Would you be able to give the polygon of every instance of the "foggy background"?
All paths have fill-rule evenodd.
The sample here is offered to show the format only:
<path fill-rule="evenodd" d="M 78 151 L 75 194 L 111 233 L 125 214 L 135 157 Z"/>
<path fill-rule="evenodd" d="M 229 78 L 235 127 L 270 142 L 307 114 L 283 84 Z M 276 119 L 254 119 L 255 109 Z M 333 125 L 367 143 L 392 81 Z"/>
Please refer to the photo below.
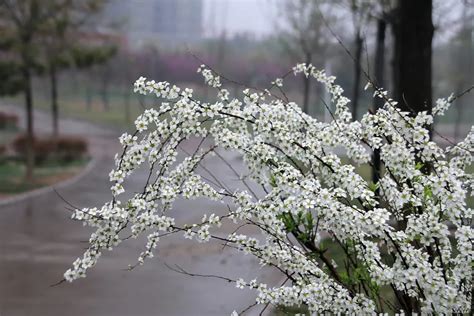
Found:
<path fill-rule="evenodd" d="M 350 6 L 355 1 L 298 0 L 74 0 L 78 7 L 66 15 L 47 7 L 52 1 L 26 0 L 22 1 L 0 0 L 0 316 L 21 315 L 229 315 L 236 306 L 242 309 L 253 302 L 252 294 L 242 292 L 233 285 L 211 280 L 204 281 L 180 276 L 165 268 L 160 260 L 147 267 L 131 272 L 123 271 L 141 251 L 142 243 L 130 242 L 118 252 L 104 255 L 104 260 L 87 278 L 76 283 L 49 287 L 61 280 L 62 274 L 82 251 L 90 232 L 70 219 L 69 207 L 95 207 L 110 199 L 108 175 L 119 147 L 117 139 L 122 132 L 134 130 L 134 120 L 144 109 L 160 105 L 157 98 L 140 96 L 133 93 L 133 82 L 141 76 L 194 89 L 194 95 L 202 101 L 216 101 L 216 92 L 204 85 L 197 68 L 204 62 L 225 77 L 224 84 L 233 97 L 240 97 L 245 86 L 265 88 L 275 79 L 281 77 L 298 62 L 310 62 L 334 76 L 356 106 L 352 110 L 358 120 L 373 106 L 372 91 L 363 89 L 367 81 L 363 74 L 357 79 L 356 56 L 368 75 L 374 76 L 377 24 L 396 1 L 380 0 L 388 6 L 386 13 L 378 7 L 364 8 L 363 2 L 357 10 Z M 432 48 L 432 99 L 462 93 L 474 85 L 474 5 L 472 1 L 452 0 L 435 0 L 433 4 L 433 21 L 435 29 Z M 252 278 L 261 273 L 272 281 L 272 274 L 258 269 L 258 263 L 245 259 L 237 259 L 217 246 L 196 249 L 179 238 L 163 245 L 163 260 L 182 264 L 194 272 L 214 271 L 239 274 Z M 454 102 L 449 111 L 435 122 L 435 140 L 445 147 L 464 138 L 474 121 L 474 93 L 467 93 Z M 290 76 L 285 82 L 285 94 L 309 114 L 321 120 L 329 120 L 330 116 L 324 105 L 327 95 L 314 80 Z M 26 44 L 19 38 L 6 5 L 16 6 L 20 3 L 35 3 L 46 16 L 54 16 L 53 22 L 37 30 Z M 383 88 L 394 91 L 394 36 L 388 24 L 385 31 L 384 72 Z M 190 203 L 178 206 L 180 217 L 190 221 L 200 218 L 189 210 L 205 210 L 209 205 Z M 229 180 L 232 175 L 216 163 L 217 174 Z M 236 164 L 242 163 L 237 157 L 231 157 Z M 307 4 L 318 3 L 316 9 Z"/>

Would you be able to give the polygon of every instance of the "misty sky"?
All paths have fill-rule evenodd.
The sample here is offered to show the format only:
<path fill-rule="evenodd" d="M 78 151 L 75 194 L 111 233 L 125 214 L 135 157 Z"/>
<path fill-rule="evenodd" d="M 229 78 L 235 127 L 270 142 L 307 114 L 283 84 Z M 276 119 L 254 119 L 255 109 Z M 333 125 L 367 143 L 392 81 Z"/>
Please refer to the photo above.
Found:
<path fill-rule="evenodd" d="M 229 34 L 233 34 L 243 32 L 248 32 L 256 34 L 258 36 L 263 36 L 271 33 L 277 14 L 275 0 L 204 0 L 204 27 L 206 35 L 218 35 L 225 31 Z"/>
<path fill-rule="evenodd" d="M 278 18 L 278 6 L 284 0 L 203 0 L 204 6 L 204 30 L 206 36 L 220 36 L 224 30 L 228 35 L 245 32 L 252 33 L 259 37 L 271 34 L 274 32 L 277 16 Z M 444 39 L 450 38 L 457 29 L 456 25 L 462 12 L 461 0 L 438 0 L 434 2 L 434 12 L 433 17 L 434 23 L 437 27 L 435 39 L 435 43 Z"/>

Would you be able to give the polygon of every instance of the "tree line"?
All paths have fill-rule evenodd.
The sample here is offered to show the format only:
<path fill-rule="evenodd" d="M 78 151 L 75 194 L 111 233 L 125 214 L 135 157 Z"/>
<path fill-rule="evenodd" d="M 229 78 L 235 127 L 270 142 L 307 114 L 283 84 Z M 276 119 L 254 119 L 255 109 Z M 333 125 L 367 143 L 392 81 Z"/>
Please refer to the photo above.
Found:
<path fill-rule="evenodd" d="M 50 88 L 53 137 L 57 138 L 59 133 L 58 120 L 59 111 L 58 102 L 58 73 L 68 68 L 74 67 L 85 69 L 104 62 L 115 53 L 115 48 L 106 37 L 94 36 L 92 40 L 88 35 L 97 33 L 94 29 L 94 20 L 104 8 L 105 0 L 0 0 L 0 72 L 2 79 L 0 86 L 0 95 L 7 95 L 23 94 L 26 117 L 26 164 L 25 181 L 31 181 L 33 174 L 35 157 L 34 146 L 34 121 L 33 116 L 34 98 L 32 84 L 32 77 L 38 75 L 47 78 L 50 82 Z"/>

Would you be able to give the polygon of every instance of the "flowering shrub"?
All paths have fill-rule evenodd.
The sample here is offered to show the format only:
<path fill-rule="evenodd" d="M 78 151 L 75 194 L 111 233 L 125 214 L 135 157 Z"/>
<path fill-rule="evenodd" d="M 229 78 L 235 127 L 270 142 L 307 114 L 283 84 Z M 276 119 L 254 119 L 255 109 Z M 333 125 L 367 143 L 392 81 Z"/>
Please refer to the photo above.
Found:
<path fill-rule="evenodd" d="M 99 208 L 88 208 L 74 211 L 73 218 L 96 228 L 89 241 L 89 247 L 64 275 L 67 282 L 85 276 L 88 269 L 94 266 L 104 250 L 118 246 L 128 231 L 134 238 L 146 233 L 148 241 L 138 260 L 139 264 L 151 257 L 160 240 L 171 233 L 181 233 L 187 238 L 202 242 L 216 239 L 258 258 L 262 265 L 276 268 L 287 280 L 283 285 L 274 287 L 255 280 L 234 280 L 237 287 L 256 290 L 256 303 L 307 307 L 312 314 L 325 312 L 364 314 L 379 312 L 465 313 L 471 309 L 473 249 L 472 211 L 465 202 L 474 187 L 473 175 L 465 171 L 472 163 L 474 128 L 460 144 L 443 149 L 431 140 L 428 127 L 433 121 L 433 116 L 425 112 L 414 115 L 400 111 L 384 90 L 376 89 L 374 96 L 385 100 L 385 105 L 374 113 L 366 113 L 360 122 L 352 120 L 342 88 L 335 84 L 335 79 L 310 65 L 298 64 L 293 72 L 313 77 L 327 88 L 335 109 L 332 122 L 322 122 L 303 113 L 298 105 L 271 92 L 282 89 L 283 79 L 277 79 L 268 90 L 254 92 L 243 90 L 243 100 L 231 99 L 218 74 L 203 66 L 199 69 L 207 84 L 217 89 L 218 101 L 206 104 L 194 98 L 192 90 L 179 88 L 166 82 L 147 81 L 143 76 L 135 82 L 135 91 L 141 94 L 153 94 L 162 99 L 160 107 L 147 110 L 136 119 L 136 133 L 121 135 L 122 152 L 116 156 L 115 169 L 110 172 L 113 199 Z M 236 150 L 243 158 L 250 177 L 241 174 L 244 187 L 231 191 L 219 181 L 208 181 L 195 170 L 208 156 L 221 155 L 217 150 Z M 208 214 L 200 222 L 181 225 L 173 218 L 173 203 L 179 198 L 192 199 L 200 197 L 220 202 L 224 213 L 220 215 Z M 141 192 L 126 200 L 120 200 L 125 180 L 145 163 L 150 174 Z M 383 167 L 378 184 L 367 181 L 357 172 L 357 166 L 369 164 L 374 149 L 379 150 Z M 254 225 L 260 229 L 261 239 L 235 232 L 225 235 L 219 227 L 223 221 Z M 206 139 L 194 153 L 178 160 L 178 145 L 191 137 Z M 433 112 L 442 115 L 454 98 L 438 100 Z M 342 253 L 343 260 L 330 257 L 334 250 Z"/>

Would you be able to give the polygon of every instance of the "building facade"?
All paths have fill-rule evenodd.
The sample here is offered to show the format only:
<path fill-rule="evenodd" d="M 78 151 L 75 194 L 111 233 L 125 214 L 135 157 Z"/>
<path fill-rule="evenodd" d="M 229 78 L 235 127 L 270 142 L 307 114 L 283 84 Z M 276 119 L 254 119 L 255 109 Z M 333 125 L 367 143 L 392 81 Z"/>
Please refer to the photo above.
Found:
<path fill-rule="evenodd" d="M 167 45 L 175 45 L 199 41 L 203 35 L 203 0 L 111 0 L 108 5 L 104 13 L 104 20 L 115 29 L 119 32 L 125 32 L 131 45 L 142 45 L 148 43 L 159 43 Z"/>

